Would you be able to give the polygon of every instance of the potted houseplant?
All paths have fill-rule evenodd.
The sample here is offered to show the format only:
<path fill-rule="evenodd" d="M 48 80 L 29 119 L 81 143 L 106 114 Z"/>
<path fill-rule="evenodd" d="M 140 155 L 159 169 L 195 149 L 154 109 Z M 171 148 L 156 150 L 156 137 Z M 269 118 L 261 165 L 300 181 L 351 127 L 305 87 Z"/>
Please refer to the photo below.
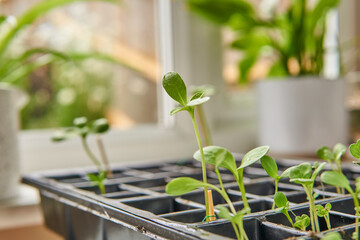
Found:
<path fill-rule="evenodd" d="M 249 76 L 255 64 L 265 59 L 267 70 L 266 76 L 270 81 L 259 81 L 256 88 L 258 104 L 259 138 L 259 143 L 269 145 L 274 152 L 293 154 L 312 154 L 322 144 L 333 145 L 337 142 L 346 142 L 348 133 L 347 128 L 347 113 L 344 106 L 345 81 L 340 80 L 324 81 L 324 54 L 334 49 L 326 49 L 324 43 L 325 35 L 327 28 L 327 13 L 339 4 L 340 0 L 320 0 L 312 4 L 308 1 L 297 0 L 286 3 L 279 1 L 265 11 L 255 8 L 251 1 L 245 0 L 237 1 L 187 0 L 189 9 L 208 19 L 231 29 L 235 36 L 231 46 L 242 54 L 239 63 L 239 84 L 249 82 Z M 265 1 L 261 4 L 265 6 Z"/>
<path fill-rule="evenodd" d="M 0 162 L 0 199 L 10 198 L 16 196 L 19 177 L 19 159 L 17 135 L 18 123 L 17 111 L 20 109 L 15 107 L 17 101 L 19 101 L 17 91 L 8 86 L 18 85 L 21 80 L 37 69 L 51 63 L 62 61 L 79 61 L 91 57 L 114 62 L 116 61 L 105 55 L 92 53 L 79 54 L 73 53 L 64 53 L 50 49 L 44 48 L 26 48 L 22 50 L 18 50 L 16 54 L 11 51 L 12 44 L 20 32 L 39 18 L 53 9 L 75 2 L 82 0 L 64 0 L 56 1 L 52 0 L 50 1 L 42 1 L 38 3 L 26 10 L 20 15 L 16 17 L 12 16 L 0 16 L 0 23 L 1 32 L 0 37 L 0 91 L 1 105 L 0 126 L 1 124 L 0 135 L 1 143 L 0 152 L 2 156 Z M 105 0 L 103 1 L 116 3 L 118 0 Z"/>

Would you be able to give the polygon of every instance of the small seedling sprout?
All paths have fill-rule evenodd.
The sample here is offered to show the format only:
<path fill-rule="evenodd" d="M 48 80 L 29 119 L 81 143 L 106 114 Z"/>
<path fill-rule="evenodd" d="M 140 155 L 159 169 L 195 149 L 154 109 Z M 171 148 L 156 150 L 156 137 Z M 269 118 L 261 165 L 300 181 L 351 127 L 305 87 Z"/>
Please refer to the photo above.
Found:
<path fill-rule="evenodd" d="M 325 220 L 329 231 L 331 228 L 330 220 L 329 215 L 329 211 L 331 210 L 332 206 L 330 203 L 327 203 L 325 206 L 325 207 L 321 205 L 316 205 L 316 212 L 318 217 L 324 217 Z"/>
<path fill-rule="evenodd" d="M 106 133 L 109 129 L 109 125 L 106 119 L 103 118 L 95 120 L 90 128 L 88 125 L 88 121 L 86 117 L 80 117 L 74 119 L 73 124 L 74 126 L 55 132 L 52 139 L 55 142 L 63 141 L 67 139 L 72 138 L 75 136 L 80 136 L 82 145 L 86 153 L 98 170 L 98 174 L 88 174 L 89 180 L 99 187 L 100 192 L 105 195 L 105 189 L 103 181 L 105 180 L 108 174 L 112 175 L 106 156 L 104 147 L 101 139 L 100 134 Z M 91 150 L 87 142 L 87 138 L 90 133 L 96 134 L 98 140 L 98 145 L 102 160 L 105 167 L 106 171 L 104 169 L 101 163 L 95 155 Z"/>
<path fill-rule="evenodd" d="M 337 143 L 333 148 L 333 150 L 326 146 L 324 146 L 318 149 L 317 152 L 318 157 L 328 162 L 330 165 L 333 171 L 337 171 L 342 174 L 342 169 L 341 160 L 342 156 L 346 153 L 346 146 L 340 143 Z M 344 193 L 344 189 L 342 188 L 336 187 L 337 189 L 337 193 L 345 194 Z"/>
<path fill-rule="evenodd" d="M 290 212 L 289 203 L 289 202 L 286 197 L 284 193 L 282 192 L 277 192 L 274 196 L 274 203 L 275 203 L 277 207 L 278 208 L 274 210 L 277 212 L 280 212 L 284 214 L 286 216 L 292 227 L 294 227 L 294 224 L 288 212 L 289 210 Z"/>
<path fill-rule="evenodd" d="M 341 233 L 335 232 L 328 232 L 330 233 L 327 233 L 324 235 L 325 236 L 320 239 L 322 240 L 341 240 L 342 238 L 340 234 Z"/>
<path fill-rule="evenodd" d="M 208 200 L 206 166 L 205 160 L 203 152 L 203 145 L 200 136 L 198 126 L 196 121 L 194 112 L 196 106 L 200 105 L 206 102 L 211 98 L 207 97 L 204 97 L 203 94 L 194 94 L 188 101 L 187 93 L 187 89 L 185 84 L 183 80 L 179 74 L 175 72 L 169 72 L 164 75 L 162 82 L 163 87 L 169 96 L 178 103 L 181 105 L 170 112 L 171 116 L 172 115 L 181 111 L 187 111 L 191 118 L 193 125 L 199 149 L 201 154 L 202 172 L 204 187 L 204 191 L 206 210 L 206 216 L 209 216 L 209 205 Z"/>
<path fill-rule="evenodd" d="M 278 184 L 281 179 L 288 177 L 287 173 L 284 173 L 279 176 L 278 173 L 278 167 L 274 159 L 269 156 L 265 155 L 260 159 L 261 163 L 262 166 L 269 176 L 275 180 L 275 187 L 274 194 L 275 196 L 278 190 Z M 272 207 L 273 210 L 275 207 L 275 202 L 274 200 Z"/>
<path fill-rule="evenodd" d="M 319 232 L 320 230 L 319 224 L 316 212 L 315 201 L 316 194 L 313 194 L 313 186 L 316 178 L 320 171 L 325 167 L 326 163 L 318 164 L 316 161 L 312 167 L 309 163 L 302 163 L 296 166 L 294 166 L 288 169 L 282 174 L 285 177 L 289 176 L 291 182 L 297 183 L 302 185 L 309 201 L 309 207 L 311 227 L 313 232 Z"/>
<path fill-rule="evenodd" d="M 352 189 L 350 185 L 348 180 L 345 175 L 336 171 L 327 171 L 321 174 L 321 181 L 325 183 L 333 186 L 337 186 L 345 189 L 352 195 L 354 203 L 355 208 L 355 213 L 356 217 L 355 222 L 355 231 L 353 234 L 352 238 L 354 239 L 358 239 L 359 233 L 358 227 L 359 223 L 359 216 L 360 218 L 359 211 L 360 210 L 358 196 L 360 188 L 360 184 L 356 185 L 355 193 Z M 356 181 L 357 183 L 360 182 L 360 178 L 357 178 Z"/>

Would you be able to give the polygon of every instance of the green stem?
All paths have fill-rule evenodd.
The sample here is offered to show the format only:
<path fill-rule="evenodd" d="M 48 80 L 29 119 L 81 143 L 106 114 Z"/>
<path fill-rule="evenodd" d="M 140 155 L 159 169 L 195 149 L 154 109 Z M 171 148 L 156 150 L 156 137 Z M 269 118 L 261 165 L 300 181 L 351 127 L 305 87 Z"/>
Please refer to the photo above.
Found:
<path fill-rule="evenodd" d="M 102 170 L 102 168 L 100 162 L 96 157 L 91 151 L 86 141 L 86 139 L 87 138 L 83 137 L 80 139 L 82 140 L 82 144 L 85 150 L 85 151 L 94 164 L 97 166 L 99 174 Z"/>
<path fill-rule="evenodd" d="M 200 125 L 202 129 L 205 141 L 206 146 L 208 146 L 212 145 L 212 138 L 209 126 L 207 121 L 206 120 L 204 112 L 202 105 L 199 105 L 196 107 L 197 111 L 199 117 Z"/>
<path fill-rule="evenodd" d="M 235 232 L 236 236 L 238 240 L 243 239 L 241 237 L 241 233 L 240 235 L 239 230 L 234 222 L 231 222 L 232 225 Z"/>
<path fill-rule="evenodd" d="M 104 180 L 98 182 L 98 187 L 101 193 L 101 194 L 105 194 L 106 193 L 105 188 L 103 181 Z"/>
<path fill-rule="evenodd" d="M 360 218 L 359 209 L 359 201 L 357 197 L 357 193 L 351 192 L 350 192 L 353 198 L 355 209 L 355 217 L 356 215 L 355 224 L 355 232 L 357 239 L 359 236 L 359 228 L 358 230 L 359 224 L 359 216 Z"/>
<path fill-rule="evenodd" d="M 317 216 L 316 213 L 315 202 L 312 193 L 312 187 L 309 187 L 305 185 L 303 185 L 303 186 L 308 197 L 309 203 L 310 213 L 310 217 L 312 229 L 313 232 L 320 232 L 320 229 Z"/>
<path fill-rule="evenodd" d="M 241 193 L 242 197 L 242 199 L 245 209 L 246 207 L 249 208 L 251 212 L 251 210 L 248 203 L 246 195 L 245 187 L 243 183 L 243 173 L 244 169 L 240 169 L 238 172 L 238 182 L 237 180 L 239 188 L 239 189 Z"/>
<path fill-rule="evenodd" d="M 278 186 L 279 180 L 277 179 L 275 179 L 275 189 L 274 196 L 275 196 L 278 190 Z M 272 210 L 276 209 L 275 208 L 275 201 L 273 201 Z"/>
<path fill-rule="evenodd" d="M 206 185 L 207 183 L 206 167 L 205 158 L 202 145 L 198 127 L 195 119 L 194 112 L 195 111 L 189 111 L 189 113 L 191 117 L 194 128 L 195 133 L 199 148 L 201 156 L 202 169 L 203 183 Z M 209 203 L 207 187 L 205 186 L 204 189 L 204 193 L 206 209 L 206 216 L 209 216 Z M 209 218 L 207 218 L 207 221 L 209 221 Z"/>
<path fill-rule="evenodd" d="M 217 175 L 221 189 L 222 190 L 224 190 L 223 182 L 222 181 L 220 172 L 218 168 L 216 167 L 214 170 Z"/>
<path fill-rule="evenodd" d="M 324 216 L 324 218 L 326 222 L 328 230 L 332 229 L 331 228 L 330 219 L 329 218 L 329 214 L 328 214 Z"/>
<path fill-rule="evenodd" d="M 291 215 L 289 215 L 287 210 L 286 209 L 283 213 L 287 218 L 290 223 L 291 223 L 292 227 L 294 227 L 294 224 L 290 216 Z"/>
<path fill-rule="evenodd" d="M 241 218 L 237 224 L 238 224 L 239 229 L 241 237 L 241 239 L 248 240 L 248 238 L 243 226 L 243 218 Z"/>

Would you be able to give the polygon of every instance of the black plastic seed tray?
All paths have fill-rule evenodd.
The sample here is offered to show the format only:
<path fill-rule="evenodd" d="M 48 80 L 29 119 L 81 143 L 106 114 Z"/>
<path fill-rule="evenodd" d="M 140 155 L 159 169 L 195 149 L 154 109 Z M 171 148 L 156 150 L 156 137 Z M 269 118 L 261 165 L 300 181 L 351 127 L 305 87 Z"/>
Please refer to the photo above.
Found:
<path fill-rule="evenodd" d="M 235 234 L 230 223 L 222 219 L 209 223 L 202 222 L 205 215 L 205 208 L 203 191 L 199 189 L 179 197 L 168 196 L 165 192 L 165 186 L 172 179 L 181 176 L 187 176 L 202 180 L 200 163 L 192 160 L 177 162 L 168 162 L 143 166 L 123 167 L 113 167 L 114 177 L 105 181 L 106 194 L 101 195 L 97 187 L 92 185 L 86 177 L 87 173 L 94 172 L 93 168 L 37 173 L 25 176 L 22 181 L 39 189 L 46 226 L 67 239 L 102 239 L 106 240 L 117 239 L 234 239 Z M 255 164 L 244 171 L 244 179 L 247 195 L 252 212 L 244 217 L 244 228 L 250 240 L 283 239 L 293 237 L 310 238 L 319 238 L 328 232 L 325 223 L 320 220 L 322 232 L 316 236 L 308 236 L 308 232 L 292 229 L 285 216 L 272 210 L 274 187 L 272 179 L 268 177 L 260 164 Z M 341 233 L 344 239 L 350 239 L 351 234 L 355 227 L 354 205 L 350 196 L 337 194 L 333 187 L 319 185 L 313 190 L 318 193 L 317 204 L 331 203 L 333 207 L 330 216 L 333 230 Z M 300 185 L 294 184 L 283 180 L 279 185 L 279 191 L 284 192 L 291 203 L 292 210 L 299 214 L 308 213 L 308 206 L 306 196 Z M 222 171 L 223 180 L 230 198 L 237 210 L 243 209 L 241 194 L 233 177 L 227 171 Z M 351 180 L 360 175 L 360 170 L 346 165 L 343 170 Z M 279 171 L 299 163 L 299 161 L 282 160 L 278 161 Z M 217 192 L 213 192 L 214 205 L 227 205 Z M 208 181 L 214 184 L 218 183 L 216 175 L 208 173 Z"/>

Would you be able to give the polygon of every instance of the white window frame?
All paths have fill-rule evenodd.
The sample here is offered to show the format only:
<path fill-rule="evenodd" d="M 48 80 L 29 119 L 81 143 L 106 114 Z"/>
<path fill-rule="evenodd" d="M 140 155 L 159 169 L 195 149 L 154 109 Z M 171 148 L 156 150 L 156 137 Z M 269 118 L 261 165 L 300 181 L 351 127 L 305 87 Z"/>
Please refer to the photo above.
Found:
<path fill-rule="evenodd" d="M 233 95 L 225 90 L 225 85 L 222 79 L 221 48 L 221 39 L 219 27 L 197 17 L 187 11 L 182 0 L 158 0 L 156 10 L 158 17 L 160 56 L 162 64 L 162 74 L 172 70 L 179 72 L 188 85 L 212 84 L 217 87 L 218 93 L 206 104 L 205 109 L 211 127 L 213 131 L 214 143 L 228 148 L 232 151 L 239 152 L 248 150 L 256 145 L 256 130 L 255 99 L 252 91 L 245 92 L 239 96 Z M 190 158 L 197 147 L 190 119 L 185 112 L 179 113 L 174 116 L 170 117 L 169 112 L 174 103 L 159 86 L 159 125 L 140 125 L 128 130 L 114 130 L 104 136 L 107 152 L 111 162 L 125 164 L 137 162 L 155 162 L 172 159 L 181 159 Z M 53 130 L 29 130 L 19 132 L 22 173 L 42 170 L 86 166 L 91 165 L 81 146 L 79 139 L 74 139 L 64 142 L 55 144 L 50 141 Z"/>

